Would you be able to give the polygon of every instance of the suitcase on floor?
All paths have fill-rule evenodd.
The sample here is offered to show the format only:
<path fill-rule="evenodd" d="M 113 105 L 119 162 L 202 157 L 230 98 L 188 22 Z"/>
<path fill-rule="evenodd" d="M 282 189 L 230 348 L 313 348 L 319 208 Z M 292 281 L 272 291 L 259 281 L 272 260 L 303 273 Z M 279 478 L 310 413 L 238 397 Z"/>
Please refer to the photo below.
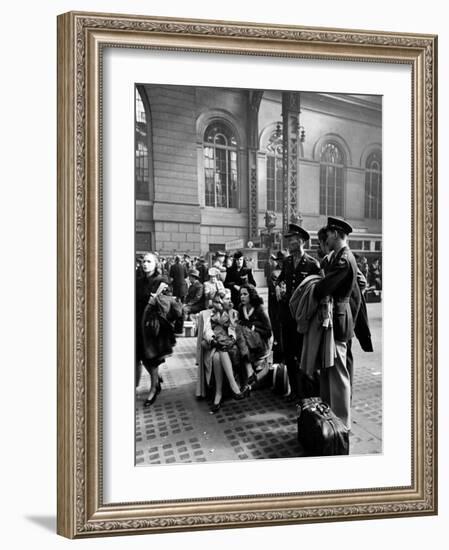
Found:
<path fill-rule="evenodd" d="M 275 363 L 272 367 L 273 376 L 272 381 L 272 388 L 274 393 L 278 395 L 285 396 L 290 392 L 290 388 L 288 379 L 287 366 L 283 363 Z"/>
<path fill-rule="evenodd" d="M 334 413 L 331 408 L 318 397 L 303 399 L 298 407 L 298 440 L 304 450 L 305 456 L 349 455 L 349 431 L 343 423 Z"/>

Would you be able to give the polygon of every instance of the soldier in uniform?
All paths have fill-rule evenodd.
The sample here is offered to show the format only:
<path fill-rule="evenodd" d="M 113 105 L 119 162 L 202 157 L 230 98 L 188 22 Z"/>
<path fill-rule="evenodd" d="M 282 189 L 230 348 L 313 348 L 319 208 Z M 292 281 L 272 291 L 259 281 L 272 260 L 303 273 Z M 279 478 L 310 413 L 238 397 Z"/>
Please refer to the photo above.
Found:
<path fill-rule="evenodd" d="M 357 263 L 347 244 L 348 235 L 352 232 L 352 227 L 346 221 L 339 218 L 329 217 L 326 229 L 327 238 L 326 243 L 329 250 L 333 253 L 325 270 L 324 278 L 315 285 L 314 296 L 318 301 L 326 297 L 331 297 L 333 302 L 333 326 L 336 354 L 334 366 L 321 370 L 320 391 L 322 399 L 329 404 L 333 411 L 344 423 L 349 430 L 351 426 L 350 404 L 351 400 L 351 388 L 350 375 L 348 367 L 348 353 L 354 333 L 355 320 L 351 306 L 351 295 L 357 287 Z"/>
<path fill-rule="evenodd" d="M 282 350 L 287 369 L 291 390 L 288 400 L 295 402 L 302 396 L 299 364 L 302 348 L 303 335 L 298 333 L 295 319 L 291 315 L 289 307 L 289 301 L 294 291 L 307 276 L 320 273 L 319 261 L 304 252 L 304 245 L 310 238 L 309 233 L 297 224 L 290 223 L 288 233 L 284 235 L 288 240 L 287 244 L 290 254 L 283 262 L 282 269 L 276 282 L 276 296 L 279 302 L 279 315 L 281 326 L 281 342 Z M 285 291 L 281 290 L 285 287 Z"/>

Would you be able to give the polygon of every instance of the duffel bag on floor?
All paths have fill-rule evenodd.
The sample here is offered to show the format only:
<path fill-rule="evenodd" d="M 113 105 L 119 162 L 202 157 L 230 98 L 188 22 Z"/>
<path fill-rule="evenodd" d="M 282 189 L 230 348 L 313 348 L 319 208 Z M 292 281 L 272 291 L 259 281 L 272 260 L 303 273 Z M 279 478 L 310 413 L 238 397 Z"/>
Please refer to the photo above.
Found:
<path fill-rule="evenodd" d="M 298 440 L 304 450 L 305 456 L 349 455 L 349 431 L 341 420 L 334 413 L 331 408 L 318 397 L 302 399 L 298 407 Z"/>

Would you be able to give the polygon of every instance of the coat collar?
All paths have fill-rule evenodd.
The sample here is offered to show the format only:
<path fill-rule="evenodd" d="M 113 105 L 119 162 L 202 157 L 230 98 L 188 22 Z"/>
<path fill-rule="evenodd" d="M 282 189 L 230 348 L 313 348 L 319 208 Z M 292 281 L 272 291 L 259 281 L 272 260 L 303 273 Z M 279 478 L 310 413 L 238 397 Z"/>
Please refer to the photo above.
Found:
<path fill-rule="evenodd" d="M 331 258 L 331 262 L 336 262 L 342 255 L 345 251 L 349 250 L 348 246 L 346 245 L 345 245 L 341 247 L 338 252 L 333 254 L 333 258 Z"/>

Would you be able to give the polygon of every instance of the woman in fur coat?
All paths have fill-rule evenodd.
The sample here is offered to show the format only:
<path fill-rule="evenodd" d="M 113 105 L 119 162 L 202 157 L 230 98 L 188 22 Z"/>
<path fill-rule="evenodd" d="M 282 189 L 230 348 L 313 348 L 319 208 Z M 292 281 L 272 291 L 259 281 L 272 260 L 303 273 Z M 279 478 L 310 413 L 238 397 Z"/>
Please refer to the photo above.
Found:
<path fill-rule="evenodd" d="M 136 363 L 142 362 L 145 368 L 150 373 L 151 385 L 148 396 L 144 404 L 145 408 L 153 404 L 161 390 L 161 383 L 158 368 L 173 351 L 176 341 L 173 322 L 182 316 L 182 306 L 174 297 L 167 294 L 168 282 L 159 272 L 157 268 L 157 256 L 151 252 L 145 254 L 142 259 L 142 269 L 143 275 L 136 280 Z"/>

